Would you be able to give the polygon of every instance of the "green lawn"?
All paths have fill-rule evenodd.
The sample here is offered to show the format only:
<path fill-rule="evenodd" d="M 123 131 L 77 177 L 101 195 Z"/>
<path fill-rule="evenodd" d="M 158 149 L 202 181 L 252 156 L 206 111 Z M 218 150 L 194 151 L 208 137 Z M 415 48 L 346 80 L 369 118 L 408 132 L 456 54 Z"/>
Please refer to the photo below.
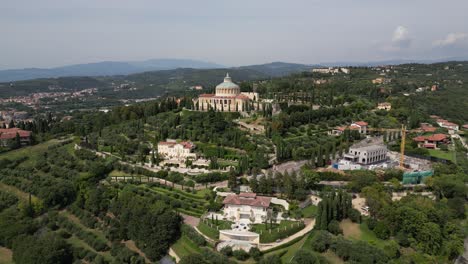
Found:
<path fill-rule="evenodd" d="M 200 231 L 201 232 L 212 239 L 217 240 L 219 237 L 219 230 L 227 229 L 231 229 L 232 222 L 220 220 L 218 220 L 218 230 L 215 225 L 210 218 L 206 220 L 207 223 L 203 222 L 205 221 L 200 221 L 199 225 L 197 227 Z M 209 225 L 211 224 L 212 226 Z"/>
<path fill-rule="evenodd" d="M 13 186 L 5 184 L 0 182 L 0 190 L 10 193 L 16 196 L 19 200 L 24 201 L 29 201 L 29 193 L 24 192 L 21 190 Z M 41 200 L 35 196 L 33 194 L 31 197 L 32 202 L 35 203 Z"/>
<path fill-rule="evenodd" d="M 53 139 L 36 145 L 23 147 L 22 148 L 6 152 L 0 154 L 0 159 L 6 158 L 12 160 L 13 160 L 26 156 L 30 158 L 36 156 L 40 153 L 47 150 L 48 147 L 56 144 L 60 142 L 59 140 Z"/>
<path fill-rule="evenodd" d="M 444 159 L 452 161 L 454 161 L 454 152 L 450 151 L 444 151 L 440 150 L 428 149 L 430 156 L 437 158 Z"/>
<path fill-rule="evenodd" d="M 295 254 L 302 248 L 303 248 L 304 244 L 308 238 L 311 236 L 307 235 L 302 238 L 302 239 L 290 246 L 286 248 L 287 250 L 286 254 L 285 254 L 281 257 L 282 263 L 290 263 Z"/>
<path fill-rule="evenodd" d="M 315 217 L 317 213 L 317 206 L 310 204 L 312 205 L 310 205 L 306 207 L 301 210 L 302 213 L 304 218 L 315 218 Z"/>
<path fill-rule="evenodd" d="M 273 224 L 273 226 L 270 230 L 270 224 L 267 225 L 263 224 L 256 224 L 252 226 L 252 231 L 260 234 L 260 243 L 268 243 L 273 242 L 279 239 L 282 239 L 291 235 L 303 229 L 305 225 L 301 222 L 293 221 L 282 220 L 280 224 Z"/>
<path fill-rule="evenodd" d="M 388 242 L 389 241 L 382 240 L 376 237 L 375 233 L 371 230 L 368 228 L 366 223 L 356 224 L 358 223 L 352 223 L 349 219 L 345 219 L 347 220 L 343 220 L 340 224 L 341 229 L 342 228 L 345 238 L 356 240 L 360 240 L 365 241 L 380 248 L 383 248 Z"/>
<path fill-rule="evenodd" d="M 199 247 L 185 235 L 182 235 L 180 239 L 171 247 L 180 258 L 182 258 L 189 255 L 193 253 L 200 253 L 201 251 Z"/>

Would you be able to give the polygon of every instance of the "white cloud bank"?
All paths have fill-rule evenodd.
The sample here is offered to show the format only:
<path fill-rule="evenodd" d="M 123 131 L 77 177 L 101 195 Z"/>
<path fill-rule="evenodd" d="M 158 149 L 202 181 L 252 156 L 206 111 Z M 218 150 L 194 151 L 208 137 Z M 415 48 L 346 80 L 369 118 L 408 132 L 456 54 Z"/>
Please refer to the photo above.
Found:
<path fill-rule="evenodd" d="M 461 42 L 468 38 L 468 34 L 464 33 L 450 33 L 443 39 L 437 40 L 433 42 L 433 45 L 436 46 L 447 46 L 456 44 Z"/>

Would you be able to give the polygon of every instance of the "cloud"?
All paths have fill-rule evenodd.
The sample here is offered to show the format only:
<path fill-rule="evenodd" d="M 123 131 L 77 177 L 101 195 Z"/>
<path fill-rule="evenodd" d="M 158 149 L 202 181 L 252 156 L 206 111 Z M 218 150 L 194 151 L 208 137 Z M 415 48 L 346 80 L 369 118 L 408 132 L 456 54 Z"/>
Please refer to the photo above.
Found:
<path fill-rule="evenodd" d="M 457 44 L 467 39 L 468 35 L 468 34 L 464 33 L 450 33 L 443 39 L 437 40 L 432 43 L 434 44 L 432 45 L 441 47 L 445 46 L 449 46 Z"/>
<path fill-rule="evenodd" d="M 393 34 L 392 41 L 392 46 L 396 48 L 402 49 L 403 48 L 408 48 L 411 44 L 412 39 L 411 38 L 409 32 L 407 28 L 403 26 L 398 26 L 395 30 Z"/>
<path fill-rule="evenodd" d="M 398 26 L 393 32 L 393 34 L 390 42 L 387 42 L 381 45 L 381 51 L 394 53 L 395 52 L 399 52 L 406 49 L 410 47 L 413 39 L 412 38 L 408 29 L 404 26 Z"/>

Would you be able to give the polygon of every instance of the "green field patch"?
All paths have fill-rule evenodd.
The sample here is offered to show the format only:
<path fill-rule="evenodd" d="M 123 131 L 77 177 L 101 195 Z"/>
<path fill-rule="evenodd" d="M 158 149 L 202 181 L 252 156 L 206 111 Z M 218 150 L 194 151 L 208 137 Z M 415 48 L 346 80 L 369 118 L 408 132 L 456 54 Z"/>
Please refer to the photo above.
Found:
<path fill-rule="evenodd" d="M 214 240 L 218 240 L 219 236 L 219 230 L 230 229 L 231 229 L 232 222 L 222 220 L 218 220 L 217 222 L 210 219 L 205 219 L 204 221 L 200 221 L 199 225 L 197 226 L 198 230 L 204 234 L 205 235 Z"/>
<path fill-rule="evenodd" d="M 30 201 L 29 200 L 29 193 L 27 193 L 13 186 L 5 184 L 0 182 L 0 190 L 10 193 L 14 195 L 20 200 L 24 202 Z M 39 202 L 40 200 L 39 198 L 33 195 L 31 195 L 31 199 L 33 203 Z"/>
<path fill-rule="evenodd" d="M 317 206 L 311 204 L 311 205 L 308 206 L 302 209 L 301 211 L 304 218 L 315 218 L 315 217 L 317 213 Z"/>
<path fill-rule="evenodd" d="M 180 239 L 171 247 L 177 255 L 181 258 L 182 258 L 191 254 L 196 253 L 200 253 L 201 251 L 199 247 L 185 235 L 182 235 Z"/>
<path fill-rule="evenodd" d="M 454 152 L 452 151 L 445 151 L 433 149 L 428 149 L 429 154 L 433 157 L 442 159 L 449 160 L 453 162 L 454 160 Z"/>
<path fill-rule="evenodd" d="M 290 263 L 294 256 L 300 249 L 304 247 L 304 243 L 305 243 L 309 236 L 304 236 L 302 239 L 286 248 L 287 250 L 287 252 L 281 257 L 282 263 Z"/>
<path fill-rule="evenodd" d="M 343 231 L 344 237 L 349 239 L 365 241 L 382 249 L 389 241 L 382 240 L 376 237 L 375 233 L 371 230 L 368 227 L 366 223 L 359 224 L 351 222 L 349 219 L 345 219 L 340 223 L 340 227 Z"/>
<path fill-rule="evenodd" d="M 31 146 L 27 146 L 22 148 L 6 152 L 0 154 L 0 159 L 8 159 L 13 160 L 18 159 L 24 157 L 28 157 L 29 159 L 24 162 L 30 164 L 28 163 L 34 164 L 35 158 L 40 154 L 46 151 L 50 146 L 55 145 L 60 143 L 60 141 L 56 139 L 54 139 L 43 143 Z"/>
<path fill-rule="evenodd" d="M 191 199 L 196 201 L 199 202 L 206 203 L 206 199 L 202 196 L 197 194 L 188 193 L 188 192 L 177 189 L 168 189 L 160 187 L 153 187 L 149 188 L 155 190 L 159 192 L 163 192 L 169 194 L 177 194 L 187 199 Z"/>

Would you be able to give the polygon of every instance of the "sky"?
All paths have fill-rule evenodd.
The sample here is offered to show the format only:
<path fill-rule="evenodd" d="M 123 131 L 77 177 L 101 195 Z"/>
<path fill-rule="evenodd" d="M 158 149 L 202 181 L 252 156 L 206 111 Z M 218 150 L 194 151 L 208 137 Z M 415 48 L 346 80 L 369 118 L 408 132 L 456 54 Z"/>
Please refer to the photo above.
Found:
<path fill-rule="evenodd" d="M 302 0 L 238 0 L 234 1 L 220 0 L 173 0 L 169 1 L 143 0 L 0 0 L 0 69 L 40 67 L 45 68 L 73 64 L 106 61 L 122 61 L 167 58 L 196 59 L 231 66 L 257 64 L 279 61 L 312 64 L 328 62 L 362 62 L 395 59 L 434 59 L 450 57 L 468 56 L 468 0 Z"/>

